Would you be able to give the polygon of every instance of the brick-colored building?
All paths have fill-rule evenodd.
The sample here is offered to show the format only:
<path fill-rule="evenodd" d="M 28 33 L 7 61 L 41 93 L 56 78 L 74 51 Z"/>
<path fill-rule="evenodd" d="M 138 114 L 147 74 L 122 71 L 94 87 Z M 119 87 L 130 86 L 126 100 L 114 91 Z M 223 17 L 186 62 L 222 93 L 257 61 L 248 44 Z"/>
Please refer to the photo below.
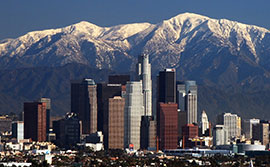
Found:
<path fill-rule="evenodd" d="M 24 138 L 26 139 L 30 139 L 30 138 L 34 141 L 46 141 L 46 103 L 38 102 L 28 102 L 24 103 Z"/>
<path fill-rule="evenodd" d="M 191 139 L 198 137 L 198 126 L 193 124 L 186 124 L 186 125 L 182 127 L 182 133 L 183 137 L 182 135 L 183 143 L 183 148 L 190 147 L 191 145 L 192 144 L 188 141 Z"/>
<path fill-rule="evenodd" d="M 159 148 L 160 150 L 169 149 L 176 149 L 178 145 L 178 117 L 177 104 L 175 103 L 159 103 L 159 121 L 160 129 L 159 135 L 160 133 L 159 140 Z"/>
<path fill-rule="evenodd" d="M 111 149 L 124 149 L 124 113 L 125 99 L 119 96 L 116 96 L 112 98 L 109 98 L 109 108 L 108 106 L 109 112 L 109 119 L 108 134 L 108 148 Z"/>

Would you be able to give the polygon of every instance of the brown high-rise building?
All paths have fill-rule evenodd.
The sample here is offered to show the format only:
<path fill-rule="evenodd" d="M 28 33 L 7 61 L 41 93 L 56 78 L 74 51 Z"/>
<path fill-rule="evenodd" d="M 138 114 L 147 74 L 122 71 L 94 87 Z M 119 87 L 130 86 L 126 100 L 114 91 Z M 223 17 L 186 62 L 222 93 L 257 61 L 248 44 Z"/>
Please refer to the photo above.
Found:
<path fill-rule="evenodd" d="M 95 133 L 97 130 L 97 87 L 93 79 L 84 79 L 83 80 L 77 81 L 72 81 L 71 84 L 71 112 L 78 114 L 79 120 L 83 121 L 82 122 L 82 133 L 84 134 L 88 134 Z"/>
<path fill-rule="evenodd" d="M 193 146 L 192 145 L 190 141 L 190 139 L 192 139 L 198 137 L 198 135 L 199 129 L 198 131 L 198 126 L 193 124 L 186 124 L 186 125 L 182 127 L 182 135 L 183 143 L 182 147 L 184 148 L 188 148 Z"/>
<path fill-rule="evenodd" d="M 46 141 L 46 103 L 36 102 L 26 102 L 28 103 L 24 103 L 24 138 L 26 139 L 30 139 L 30 138 L 34 141 Z"/>
<path fill-rule="evenodd" d="M 109 121 L 109 98 L 113 98 L 115 96 L 121 96 L 122 91 L 122 87 L 121 84 L 114 84 L 98 83 L 97 86 L 98 112 L 98 130 L 103 132 L 104 138 L 104 148 L 107 149 L 108 149 L 108 137 L 109 129 L 108 131 Z"/>
<path fill-rule="evenodd" d="M 264 145 L 270 144 L 269 143 L 269 123 L 262 123 L 258 124 L 252 125 L 252 139 L 254 140 L 258 140 Z"/>
<path fill-rule="evenodd" d="M 108 148 L 111 149 L 124 149 L 124 113 L 125 99 L 119 96 L 116 96 L 112 98 L 109 98 L 109 124 L 108 128 L 109 132 L 108 133 Z"/>
<path fill-rule="evenodd" d="M 176 149 L 178 145 L 178 117 L 177 104 L 175 103 L 159 103 L 159 108 L 160 110 L 159 115 L 159 121 L 160 129 L 159 135 L 160 133 L 159 140 L 159 149 L 163 150 L 166 149 Z"/>

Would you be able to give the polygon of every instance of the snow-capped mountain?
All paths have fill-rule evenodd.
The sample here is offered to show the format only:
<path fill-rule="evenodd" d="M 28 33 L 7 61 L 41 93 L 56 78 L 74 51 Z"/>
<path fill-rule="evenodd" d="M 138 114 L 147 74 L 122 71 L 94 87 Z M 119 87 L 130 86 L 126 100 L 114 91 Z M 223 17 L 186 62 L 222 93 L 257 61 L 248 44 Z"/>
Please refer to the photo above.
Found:
<path fill-rule="evenodd" d="M 184 13 L 157 24 L 141 23 L 121 25 L 110 27 L 100 27 L 85 21 L 69 26 L 63 28 L 31 32 L 16 39 L 11 39 L 0 41 L 0 68 L 11 68 L 35 66 L 60 66 L 65 64 L 74 62 L 86 64 L 100 69 L 105 68 L 116 70 L 126 71 L 134 68 L 138 55 L 142 53 L 146 53 L 150 55 L 150 59 L 154 72 L 164 68 L 177 68 L 181 77 L 188 78 L 200 79 L 204 78 L 205 82 L 215 82 L 222 83 L 238 81 L 251 83 L 259 77 L 270 78 L 270 31 L 264 28 L 240 23 L 223 19 L 219 20 L 191 13 Z"/>

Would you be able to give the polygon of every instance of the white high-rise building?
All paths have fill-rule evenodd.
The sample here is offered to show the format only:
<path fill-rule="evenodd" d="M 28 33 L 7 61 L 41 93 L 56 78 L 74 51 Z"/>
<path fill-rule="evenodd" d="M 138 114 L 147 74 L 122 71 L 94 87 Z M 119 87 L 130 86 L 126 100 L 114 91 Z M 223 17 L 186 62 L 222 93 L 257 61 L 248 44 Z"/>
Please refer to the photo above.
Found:
<path fill-rule="evenodd" d="M 228 132 L 224 126 L 225 125 L 216 125 L 213 129 L 213 143 L 215 146 L 218 145 L 227 145 L 228 143 Z"/>
<path fill-rule="evenodd" d="M 225 128 L 228 132 L 229 139 L 230 138 L 235 137 L 239 137 L 241 134 L 241 118 L 235 114 L 228 113 L 224 113 L 218 116 L 218 122 L 216 123 L 221 124 L 223 124 Z"/>
<path fill-rule="evenodd" d="M 16 122 L 12 122 L 12 137 L 17 139 L 18 143 L 19 141 L 24 139 L 24 122 L 20 121 L 14 121 Z"/>
<path fill-rule="evenodd" d="M 136 150 L 140 149 L 140 134 L 141 118 L 144 114 L 143 96 L 142 89 L 142 81 L 130 81 L 132 82 L 127 82 L 126 87 L 125 103 L 124 120 L 124 141 L 125 147 L 127 147 L 131 144 L 135 145 L 134 146 L 134 150 Z"/>
<path fill-rule="evenodd" d="M 182 111 L 186 111 L 187 113 L 187 123 L 190 124 L 194 123 L 198 123 L 197 118 L 197 88 L 196 81 L 186 81 L 184 82 L 178 82 L 177 85 L 177 99 L 178 109 Z"/>
<path fill-rule="evenodd" d="M 260 120 L 258 119 L 252 118 L 254 119 L 247 119 L 242 121 L 242 129 L 243 133 L 247 139 L 251 139 L 252 137 L 252 129 L 253 125 L 259 124 L 260 122 Z"/>
<path fill-rule="evenodd" d="M 201 122 L 202 134 L 204 135 L 207 129 L 209 129 L 209 123 L 207 115 L 205 111 L 203 109 L 201 116 Z"/>
<path fill-rule="evenodd" d="M 186 96 L 186 104 L 187 118 L 187 122 L 188 124 L 197 123 L 197 95 L 190 93 L 189 92 Z"/>
<path fill-rule="evenodd" d="M 153 115 L 152 114 L 152 88 L 151 71 L 151 65 L 149 62 L 149 56 L 145 54 L 138 56 L 137 73 L 139 81 L 140 80 L 142 80 L 142 87 L 143 99 L 144 109 L 145 107 L 144 115 L 149 116 Z"/>

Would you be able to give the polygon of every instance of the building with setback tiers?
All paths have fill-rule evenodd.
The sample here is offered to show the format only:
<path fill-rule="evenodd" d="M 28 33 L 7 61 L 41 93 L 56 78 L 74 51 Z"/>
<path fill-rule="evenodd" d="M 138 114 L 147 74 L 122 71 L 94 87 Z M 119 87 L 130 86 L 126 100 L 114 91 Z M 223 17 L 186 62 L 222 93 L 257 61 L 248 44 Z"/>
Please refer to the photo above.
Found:
<path fill-rule="evenodd" d="M 31 139 L 34 141 L 46 141 L 46 103 L 36 102 L 27 102 L 25 103 L 24 104 L 24 138 L 27 139 Z"/>
<path fill-rule="evenodd" d="M 143 54 L 138 57 L 137 71 L 138 79 L 142 81 L 142 85 L 143 101 L 145 112 L 144 110 L 144 115 L 147 116 L 152 116 L 152 88 L 151 71 L 151 65 L 149 62 L 149 57 L 147 54 Z"/>
<path fill-rule="evenodd" d="M 134 144 L 134 149 L 136 150 L 140 149 L 140 136 L 141 118 L 144 114 L 143 96 L 142 89 L 142 82 L 140 81 L 130 81 L 132 82 L 127 82 L 126 87 L 126 95 L 124 96 L 125 100 L 124 119 L 124 142 L 125 148 L 128 148 L 130 144 Z"/>
<path fill-rule="evenodd" d="M 71 81 L 71 112 L 73 112 L 77 114 L 79 118 L 82 122 L 82 133 L 84 134 L 88 134 L 95 133 L 97 130 L 97 87 L 93 79 L 85 79 L 81 80 Z"/>

